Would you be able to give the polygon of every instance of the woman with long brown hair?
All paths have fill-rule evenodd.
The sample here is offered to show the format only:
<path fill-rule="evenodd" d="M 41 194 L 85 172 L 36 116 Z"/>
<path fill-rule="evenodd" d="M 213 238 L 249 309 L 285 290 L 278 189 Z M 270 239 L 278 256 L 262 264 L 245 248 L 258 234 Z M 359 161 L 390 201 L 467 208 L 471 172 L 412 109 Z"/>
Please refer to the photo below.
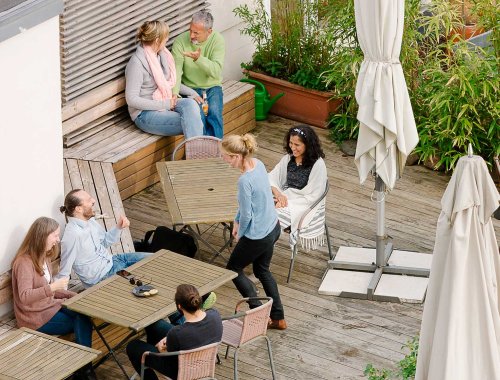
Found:
<path fill-rule="evenodd" d="M 40 217 L 33 222 L 14 258 L 12 265 L 12 282 L 14 306 L 14 310 L 18 326 L 30 328 L 51 335 L 67 334 L 74 331 L 76 343 L 89 347 L 92 343 L 92 325 L 89 318 L 78 313 L 62 308 L 61 304 L 67 299 L 73 297 L 76 293 L 66 290 L 68 283 L 68 278 L 53 280 L 53 276 L 51 264 L 51 259 L 57 257 L 59 251 L 60 225 L 53 219 L 45 217 Z M 96 379 L 91 365 L 88 365 L 77 373 L 77 378 L 84 379 Z"/>

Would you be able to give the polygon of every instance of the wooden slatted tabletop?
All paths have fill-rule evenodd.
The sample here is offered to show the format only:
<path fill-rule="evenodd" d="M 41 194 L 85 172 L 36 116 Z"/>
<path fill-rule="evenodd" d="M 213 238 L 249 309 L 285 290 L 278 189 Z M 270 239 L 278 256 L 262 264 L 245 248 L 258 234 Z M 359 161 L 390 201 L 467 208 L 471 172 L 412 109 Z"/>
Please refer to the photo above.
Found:
<path fill-rule="evenodd" d="M 189 160 L 158 162 L 157 166 L 169 211 L 172 217 L 173 225 L 208 224 L 233 221 L 238 208 L 237 201 L 237 183 L 240 172 L 236 169 L 232 168 L 220 158 L 212 159 Z"/>
<path fill-rule="evenodd" d="M 35 331 L 24 328 L 13 331 L 0 339 L 0 379 L 64 379 L 80 368 L 94 360 L 101 353 L 99 351 Z"/>
<path fill-rule="evenodd" d="M 192 259 L 166 250 L 162 250 L 126 269 L 136 278 L 152 285 L 158 290 L 158 294 L 150 297 L 138 297 L 132 294 L 133 286 L 124 278 L 115 275 L 107 279 L 64 302 L 63 306 L 91 317 L 98 318 L 110 323 L 131 329 L 137 332 L 158 320 L 166 317 L 177 310 L 174 300 L 174 296 L 177 286 L 183 283 L 193 284 L 201 294 L 206 294 L 236 277 L 236 273 L 198 260 Z"/>

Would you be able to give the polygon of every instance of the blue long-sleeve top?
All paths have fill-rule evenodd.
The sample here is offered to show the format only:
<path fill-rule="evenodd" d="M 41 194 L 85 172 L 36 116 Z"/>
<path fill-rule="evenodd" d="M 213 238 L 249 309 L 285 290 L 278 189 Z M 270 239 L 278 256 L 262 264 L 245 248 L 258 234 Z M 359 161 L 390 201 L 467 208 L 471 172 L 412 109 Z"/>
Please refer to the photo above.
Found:
<path fill-rule="evenodd" d="M 69 217 L 63 237 L 61 241 L 61 257 L 60 270 L 56 278 L 66 277 L 70 275 L 72 268 L 76 272 L 85 287 L 89 287 L 99 282 L 111 269 L 113 264 L 112 259 L 112 255 L 109 251 L 108 248 L 119 240 L 121 232 L 116 226 L 107 231 L 93 218 L 86 221 L 73 217 Z"/>
<path fill-rule="evenodd" d="M 274 228 L 278 220 L 267 172 L 263 163 L 259 160 L 253 159 L 255 163 L 254 169 L 246 172 L 241 175 L 238 181 L 238 197 L 239 208 L 235 220 L 239 224 L 238 237 L 246 237 L 253 240 L 261 239 L 268 235 Z"/>

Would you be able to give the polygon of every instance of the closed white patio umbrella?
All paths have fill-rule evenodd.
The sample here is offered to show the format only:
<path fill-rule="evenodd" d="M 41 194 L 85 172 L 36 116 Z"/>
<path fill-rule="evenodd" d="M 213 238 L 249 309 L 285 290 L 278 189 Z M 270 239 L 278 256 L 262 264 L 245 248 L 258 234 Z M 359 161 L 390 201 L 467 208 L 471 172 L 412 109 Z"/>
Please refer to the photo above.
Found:
<path fill-rule="evenodd" d="M 376 260 L 360 263 L 355 257 L 359 253 L 351 249 L 344 256 L 344 247 L 340 247 L 339 252 L 334 260 L 329 261 L 329 268 L 373 273 L 365 292 L 341 291 L 341 296 L 391 301 L 396 301 L 402 298 L 376 293 L 376 288 L 383 274 L 402 274 L 423 277 L 428 276 L 429 268 L 421 266 L 416 267 L 387 265 L 392 252 L 392 244 L 385 231 L 385 204 L 386 188 L 392 190 L 403 171 L 407 157 L 418 143 L 418 135 L 407 88 L 399 58 L 401 49 L 404 21 L 404 0 L 355 0 L 355 15 L 358 40 L 364 55 L 364 59 L 361 65 L 355 94 L 359 107 L 357 117 L 360 123 L 355 158 L 355 162 L 359 172 L 360 182 L 364 183 L 370 172 L 375 173 L 376 223 Z"/>
<path fill-rule="evenodd" d="M 460 159 L 441 201 L 442 210 L 438 220 L 432 266 L 424 309 L 417 362 L 416 380 L 447 380 L 500 379 L 500 293 L 498 287 L 500 283 L 500 257 L 491 216 L 499 206 L 500 196 L 489 174 L 484 160 L 478 156 L 465 156 Z"/>
<path fill-rule="evenodd" d="M 360 68 L 355 94 L 359 109 L 357 117 L 360 122 L 355 161 L 359 171 L 361 184 L 365 181 L 370 171 L 374 170 L 387 187 L 392 190 L 396 181 L 402 174 L 407 157 L 418 143 L 418 135 L 407 88 L 399 58 L 401 49 L 404 20 L 404 0 L 355 0 L 356 29 L 360 46 L 364 54 L 364 60 Z"/>
<path fill-rule="evenodd" d="M 359 43 L 364 55 L 359 74 L 355 94 L 359 107 L 357 117 L 360 123 L 355 159 L 362 184 L 372 170 L 376 174 L 375 191 L 377 205 L 376 264 L 378 268 L 385 267 L 392 251 L 392 243 L 387 244 L 385 228 L 385 188 L 392 190 L 396 181 L 402 174 L 407 157 L 418 143 L 418 135 L 407 88 L 399 58 L 401 49 L 404 21 L 404 0 L 355 0 L 355 9 L 356 27 Z M 376 287 L 378 280 L 374 279 L 372 287 Z M 380 270 L 376 277 L 380 278 L 382 271 Z"/>

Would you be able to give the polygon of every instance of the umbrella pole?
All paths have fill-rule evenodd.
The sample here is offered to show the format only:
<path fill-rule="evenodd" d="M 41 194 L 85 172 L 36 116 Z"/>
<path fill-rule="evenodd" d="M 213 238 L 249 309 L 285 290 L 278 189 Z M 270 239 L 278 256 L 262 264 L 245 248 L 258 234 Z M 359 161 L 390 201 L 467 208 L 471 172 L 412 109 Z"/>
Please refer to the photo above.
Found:
<path fill-rule="evenodd" d="M 376 174 L 375 185 L 376 207 L 377 228 L 376 243 L 376 266 L 380 268 L 386 266 L 392 251 L 392 241 L 387 244 L 387 236 L 385 230 L 385 196 L 386 186 L 380 176 Z"/>

